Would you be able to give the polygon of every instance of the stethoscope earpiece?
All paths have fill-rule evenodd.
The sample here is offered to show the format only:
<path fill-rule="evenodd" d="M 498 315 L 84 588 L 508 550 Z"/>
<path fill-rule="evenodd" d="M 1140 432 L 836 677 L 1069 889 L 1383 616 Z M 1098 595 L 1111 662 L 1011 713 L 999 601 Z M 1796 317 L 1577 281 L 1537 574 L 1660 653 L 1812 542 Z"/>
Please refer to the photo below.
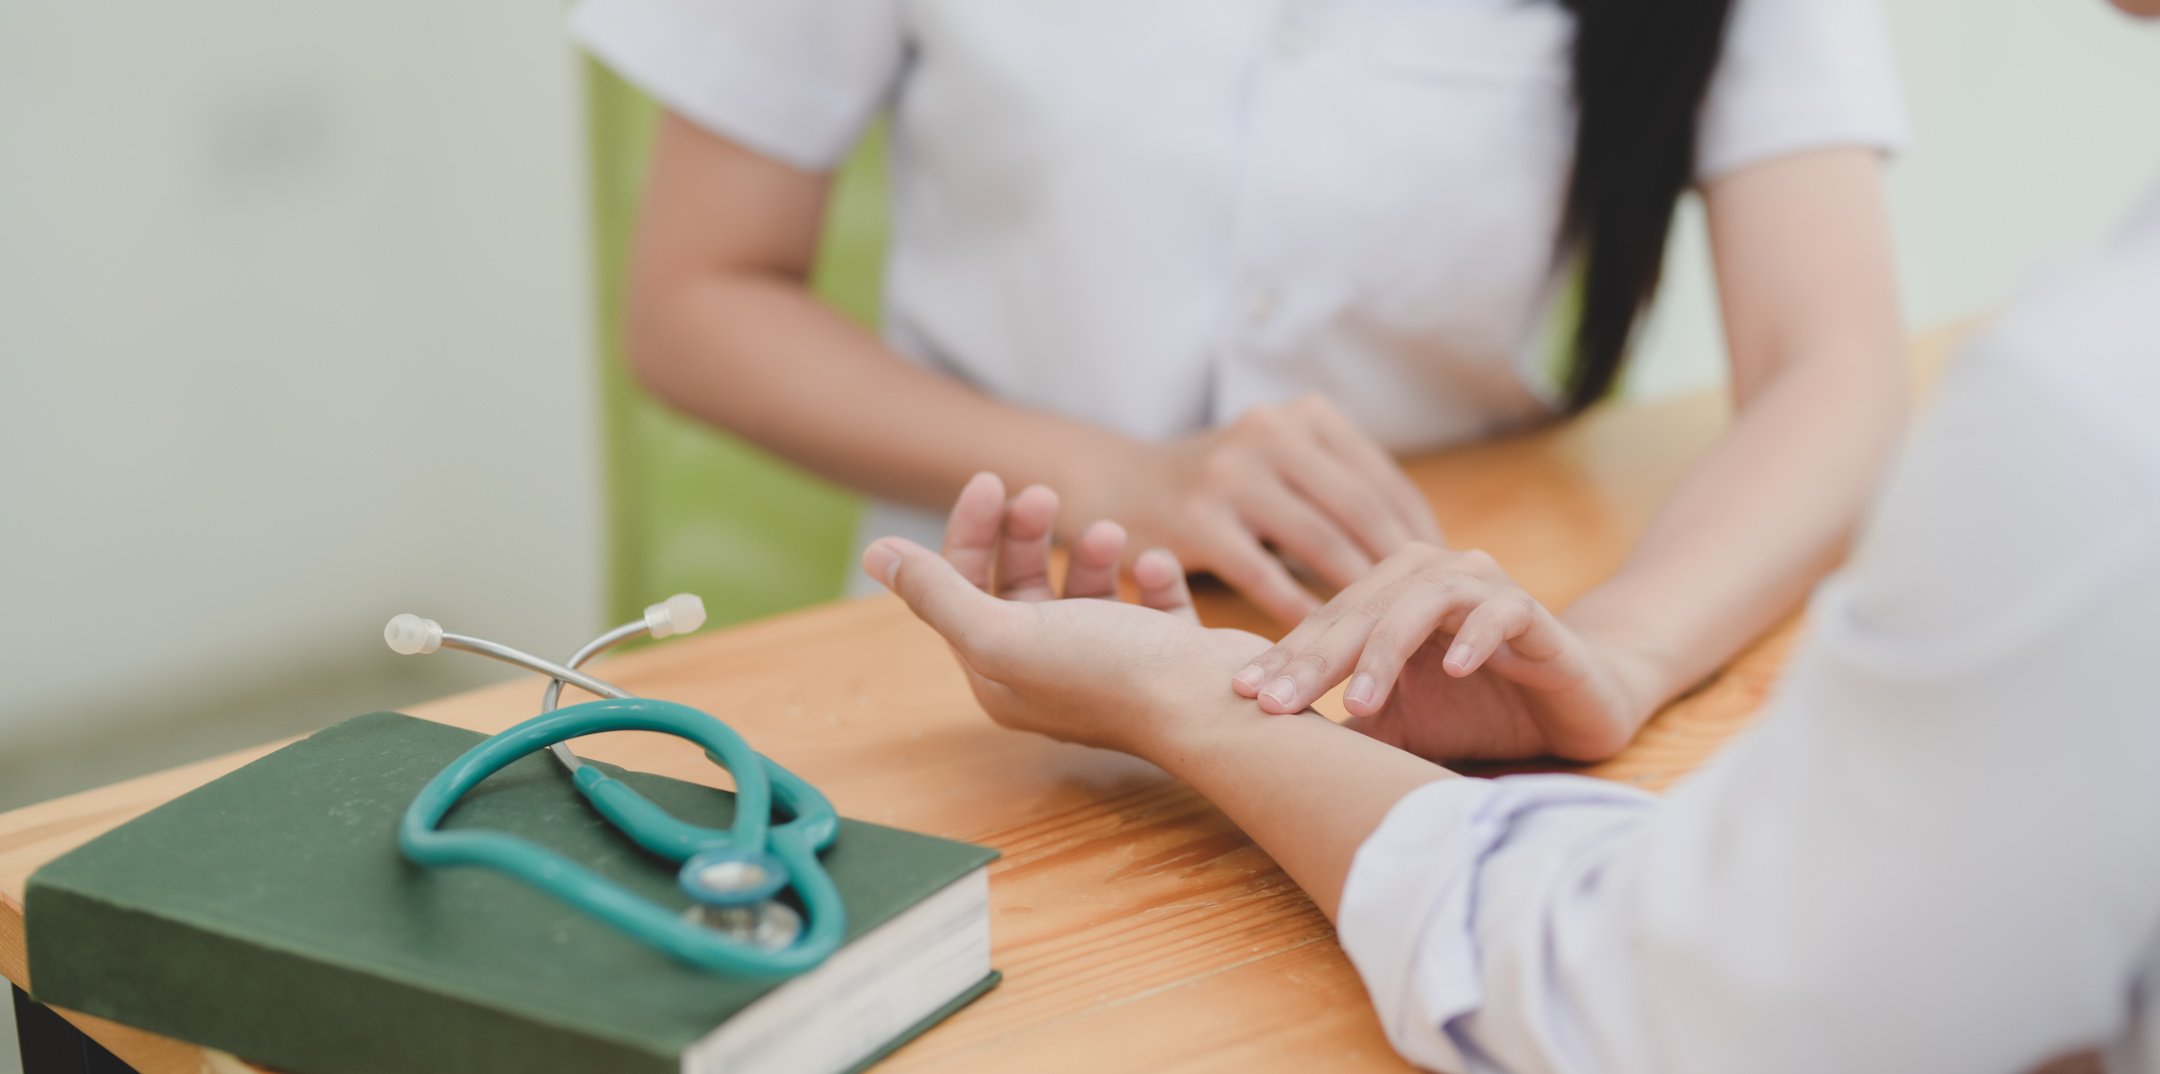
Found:
<path fill-rule="evenodd" d="M 384 628 L 384 639 L 389 648 L 401 655 L 415 655 L 435 652 L 440 648 L 445 633 L 438 622 L 405 612 L 390 619 Z"/>

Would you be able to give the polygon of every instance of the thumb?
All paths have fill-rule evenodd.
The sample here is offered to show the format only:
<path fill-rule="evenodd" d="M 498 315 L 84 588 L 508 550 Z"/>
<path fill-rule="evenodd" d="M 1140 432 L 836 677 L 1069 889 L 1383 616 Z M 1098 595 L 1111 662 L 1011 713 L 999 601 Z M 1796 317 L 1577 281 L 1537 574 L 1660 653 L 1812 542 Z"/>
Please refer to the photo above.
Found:
<path fill-rule="evenodd" d="M 909 540 L 888 536 L 872 543 L 863 553 L 862 568 L 869 577 L 896 593 L 920 619 L 957 646 L 997 614 L 1005 603 L 977 588 L 943 557 Z"/>

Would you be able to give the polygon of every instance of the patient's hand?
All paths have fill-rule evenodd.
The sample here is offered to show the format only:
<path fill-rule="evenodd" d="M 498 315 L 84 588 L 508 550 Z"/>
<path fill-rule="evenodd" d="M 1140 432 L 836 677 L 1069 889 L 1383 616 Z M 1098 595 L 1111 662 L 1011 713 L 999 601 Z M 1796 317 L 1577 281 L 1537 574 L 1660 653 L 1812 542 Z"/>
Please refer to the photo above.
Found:
<path fill-rule="evenodd" d="M 1036 485 L 1007 503 L 1001 481 L 983 473 L 965 487 L 949 519 L 943 557 L 901 538 L 884 538 L 866 548 L 862 566 L 869 576 L 892 589 L 951 644 L 982 707 L 1000 724 L 1065 740 L 1148 756 L 1191 721 L 1249 708 L 1230 691 L 1229 675 L 1268 647 L 1267 639 L 1242 631 L 1203 628 L 1196 619 L 1180 562 L 1165 550 L 1144 551 L 1130 568 L 1140 604 L 1117 600 L 1117 569 L 1128 538 L 1115 523 L 1097 522 L 1073 542 L 1062 600 L 1049 578 L 1050 542 L 1059 502 L 1054 492 Z"/>

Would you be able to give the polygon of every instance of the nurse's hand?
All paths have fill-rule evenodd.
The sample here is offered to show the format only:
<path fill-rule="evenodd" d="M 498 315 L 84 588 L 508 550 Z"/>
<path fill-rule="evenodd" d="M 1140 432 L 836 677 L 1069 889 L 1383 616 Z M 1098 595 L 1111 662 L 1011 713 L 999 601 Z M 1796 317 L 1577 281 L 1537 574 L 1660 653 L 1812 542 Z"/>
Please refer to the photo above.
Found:
<path fill-rule="evenodd" d="M 1654 669 L 1645 657 L 1568 624 L 1516 585 L 1489 555 L 1419 544 L 1392 555 L 1367 577 L 1352 585 L 1232 677 L 1232 688 L 1270 713 L 1299 713 L 1335 684 L 1349 679 L 1343 698 L 1354 728 L 1431 760 L 1516 759 L 1548 755 L 1583 761 L 1602 760 L 1621 750 L 1651 713 Z"/>
<path fill-rule="evenodd" d="M 1299 584 L 1277 554 L 1306 568 L 1334 589 L 1349 585 L 1394 551 L 1413 541 L 1439 542 L 1441 533 L 1426 501 L 1387 452 L 1324 399 L 1314 394 L 1280 406 L 1254 407 L 1229 425 L 1168 443 L 1140 445 L 1133 455 L 1105 458 L 1090 477 L 1069 489 L 1082 517 L 1115 519 L 1128 527 L 1137 543 L 1169 549 L 1191 568 L 1213 573 L 1281 622 L 1293 624 L 1321 604 Z"/>
<path fill-rule="evenodd" d="M 1162 549 L 1143 552 L 1131 565 L 1139 605 L 1118 602 L 1115 583 L 1127 536 L 1116 524 L 1099 522 L 1085 530 L 1072 549 L 1063 596 L 1057 599 L 1049 577 L 1049 545 L 1059 500 L 1047 487 L 1031 486 L 1007 504 L 1000 480 L 988 474 L 976 476 L 963 491 L 949 520 L 943 557 L 900 538 L 883 538 L 866 549 L 861 565 L 870 577 L 892 589 L 951 645 L 980 704 L 997 723 L 1063 740 L 1151 756 L 1182 722 L 1251 707 L 1226 688 L 1224 677 L 1268 646 L 1265 638 L 1242 631 L 1203 628 L 1194 613 L 1181 564 Z"/>

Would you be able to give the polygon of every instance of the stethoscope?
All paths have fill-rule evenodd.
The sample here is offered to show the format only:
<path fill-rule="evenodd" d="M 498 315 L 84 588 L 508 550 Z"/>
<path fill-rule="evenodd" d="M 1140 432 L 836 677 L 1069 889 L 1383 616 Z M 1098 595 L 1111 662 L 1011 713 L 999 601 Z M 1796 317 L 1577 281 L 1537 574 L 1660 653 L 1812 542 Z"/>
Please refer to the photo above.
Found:
<path fill-rule="evenodd" d="M 385 627 L 384 640 L 398 654 L 425 654 L 447 647 L 487 656 L 549 676 L 540 714 L 477 744 L 439 773 L 417 796 L 403 818 L 398 840 L 407 859 L 424 866 L 476 865 L 506 873 L 686 963 L 721 974 L 790 975 L 815 967 L 837 948 L 845 928 L 844 907 L 818 857 L 836 838 L 839 819 L 827 799 L 807 783 L 750 747 L 736 732 L 711 715 L 678 703 L 642 698 L 576 669 L 597 654 L 643 634 L 657 639 L 693 632 L 706 617 L 700 599 L 684 593 L 648 608 L 643 618 L 614 628 L 589 642 L 561 665 L 491 641 L 448 633 L 436 622 L 409 614 L 397 615 Z M 488 776 L 542 747 L 551 751 L 595 810 L 644 850 L 680 865 L 678 883 L 693 904 L 680 914 L 535 843 L 499 832 L 441 829 L 441 821 L 458 800 Z M 734 819 L 726 831 L 683 822 L 568 749 L 568 739 L 618 730 L 654 731 L 691 740 L 732 775 L 736 786 Z M 565 683 L 603 699 L 557 708 Z M 784 889 L 793 889 L 805 910 L 800 914 L 777 898 Z M 772 824 L 775 800 L 789 819 Z"/>

